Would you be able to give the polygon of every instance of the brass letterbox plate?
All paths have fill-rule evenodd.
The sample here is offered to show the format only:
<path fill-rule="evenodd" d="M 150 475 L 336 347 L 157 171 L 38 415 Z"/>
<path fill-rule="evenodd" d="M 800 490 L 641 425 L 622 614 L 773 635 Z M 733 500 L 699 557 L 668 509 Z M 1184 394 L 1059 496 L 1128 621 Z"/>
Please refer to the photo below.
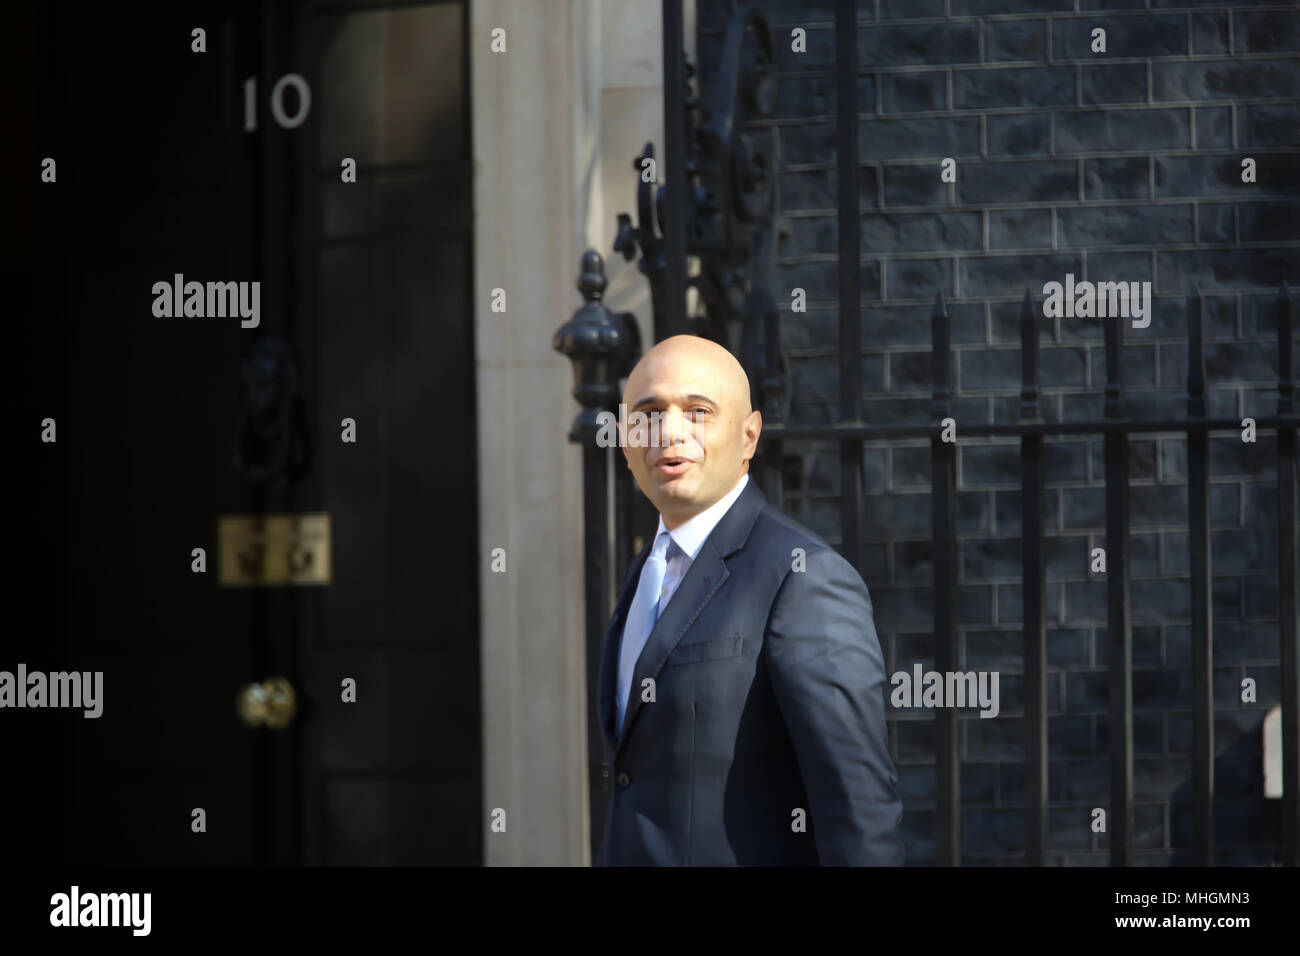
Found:
<path fill-rule="evenodd" d="M 329 513 L 222 515 L 218 520 L 219 562 L 219 582 L 221 587 L 239 587 L 277 585 L 329 585 L 331 581 L 331 530 Z"/>

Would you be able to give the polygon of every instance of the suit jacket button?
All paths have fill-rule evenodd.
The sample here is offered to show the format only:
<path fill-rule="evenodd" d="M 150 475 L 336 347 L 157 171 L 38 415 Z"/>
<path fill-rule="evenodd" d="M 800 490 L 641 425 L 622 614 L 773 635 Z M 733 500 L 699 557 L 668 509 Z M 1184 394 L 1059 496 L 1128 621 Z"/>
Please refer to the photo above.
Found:
<path fill-rule="evenodd" d="M 630 778 L 626 772 L 620 772 L 617 777 L 617 782 L 620 787 L 625 788 L 630 785 Z"/>

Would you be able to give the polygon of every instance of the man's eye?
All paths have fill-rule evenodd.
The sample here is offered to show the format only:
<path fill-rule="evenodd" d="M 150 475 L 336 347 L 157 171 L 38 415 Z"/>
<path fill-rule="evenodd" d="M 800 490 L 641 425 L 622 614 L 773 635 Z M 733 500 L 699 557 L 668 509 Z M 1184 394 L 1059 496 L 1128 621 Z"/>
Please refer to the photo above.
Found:
<path fill-rule="evenodd" d="M 697 414 L 708 414 L 710 409 L 700 407 L 698 407 L 692 410 Z"/>

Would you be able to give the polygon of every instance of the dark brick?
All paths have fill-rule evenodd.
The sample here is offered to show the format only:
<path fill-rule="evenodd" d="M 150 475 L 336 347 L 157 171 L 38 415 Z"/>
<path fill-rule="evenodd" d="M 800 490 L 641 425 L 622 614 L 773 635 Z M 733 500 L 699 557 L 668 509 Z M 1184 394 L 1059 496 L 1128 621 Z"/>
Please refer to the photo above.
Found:
<path fill-rule="evenodd" d="M 1078 184 L 1076 164 L 1071 161 L 1049 160 L 1031 160 L 1007 162 L 969 163 L 959 169 L 957 187 L 959 200 L 963 203 L 1038 201 L 1068 201 L 1077 198 Z"/>
<path fill-rule="evenodd" d="M 1131 527 L 1137 528 L 1170 525 L 1187 525 L 1187 503 L 1185 494 L 1165 486 L 1131 485 L 1129 490 Z"/>
<path fill-rule="evenodd" d="M 1024 852 L 1024 816 L 1021 811 L 989 808 L 968 808 L 965 812 L 965 846 L 975 852 Z"/>
<path fill-rule="evenodd" d="M 1228 243 L 1236 241 L 1236 219 L 1233 203 L 1201 203 L 1197 211 L 1197 240 L 1201 242 Z"/>
<path fill-rule="evenodd" d="M 1244 579 L 1244 614 L 1247 619 L 1271 619 L 1277 616 L 1279 607 L 1278 596 L 1278 582 L 1272 578 L 1248 577 Z"/>
<path fill-rule="evenodd" d="M 987 624 L 992 621 L 992 612 L 993 588 L 986 586 L 963 586 L 958 588 L 958 596 L 956 612 L 958 625 Z"/>
<path fill-rule="evenodd" d="M 960 380 L 962 390 L 1018 387 L 1020 380 L 1020 355 L 1018 351 L 1002 349 L 982 349 L 960 352 L 958 356 L 960 367 Z"/>
<path fill-rule="evenodd" d="M 1242 182 L 1242 155 L 1155 157 L 1155 185 L 1157 198 L 1180 196 L 1203 198 L 1215 196 L 1240 197 L 1244 199 L 1261 199 L 1268 196 L 1297 196 L 1297 185 L 1292 171 L 1296 165 L 1296 157 L 1284 153 L 1250 157 L 1256 159 L 1256 183 Z"/>
<path fill-rule="evenodd" d="M 989 532 L 991 525 L 988 493 L 981 491 L 958 491 L 957 498 L 956 530 L 960 534 L 976 534 Z"/>
<path fill-rule="evenodd" d="M 1088 540 L 1086 536 L 1061 536 L 1046 538 L 1044 542 L 1045 562 L 1048 574 L 1054 576 L 1065 575 L 1074 576 L 1087 573 L 1089 560 Z"/>
<path fill-rule="evenodd" d="M 1293 10 L 1234 12 L 1233 52 L 1252 54 L 1300 50 L 1300 14 Z"/>
<path fill-rule="evenodd" d="M 1067 439 L 1054 440 L 1049 438 L 1044 442 L 1043 451 L 1045 480 L 1049 482 L 1068 481 L 1081 481 L 1086 479 L 1087 456 L 1087 442 Z"/>
<path fill-rule="evenodd" d="M 1145 64 L 1114 64 L 1102 66 L 1079 66 L 1081 99 L 1083 105 L 1093 105 L 1137 103 L 1147 102 L 1147 77 Z"/>
<path fill-rule="evenodd" d="M 951 16 L 958 17 L 988 15 L 1000 15 L 1024 12 L 1053 12 L 1073 10 L 1073 0 L 951 0 Z"/>
<path fill-rule="evenodd" d="M 795 216 L 790 219 L 790 233 L 778 242 L 777 255 L 785 257 L 799 257 L 819 253 L 833 254 L 837 248 L 837 219 L 832 216 Z"/>
<path fill-rule="evenodd" d="M 1238 522 L 1240 495 L 1240 486 L 1235 483 L 1226 483 L 1212 482 L 1210 488 L 1210 517 L 1212 527 L 1236 526 Z"/>
<path fill-rule="evenodd" d="M 1185 149 L 1190 147 L 1189 115 L 1186 109 L 1113 109 L 1105 110 L 1060 111 L 1055 119 L 1055 149 L 1060 152 L 1074 152 L 1092 150 L 1123 151 L 1145 151 L 1157 149 Z"/>
<path fill-rule="evenodd" d="M 1066 667 L 1089 664 L 1090 635 L 1086 629 L 1048 629 L 1046 634 L 1047 642 L 1047 661 L 1049 667 Z"/>
<path fill-rule="evenodd" d="M 945 71 L 930 72 L 913 72 L 881 75 L 880 79 L 881 97 L 881 107 L 884 113 L 926 112 L 941 111 L 947 109 L 947 80 Z"/>
<path fill-rule="evenodd" d="M 1248 337 L 1265 336 L 1276 342 L 1277 331 L 1278 285 L 1276 282 L 1270 291 L 1260 294 L 1241 294 L 1241 323 L 1243 336 Z M 1288 280 L 1291 289 L 1290 296 L 1294 300 L 1297 295 L 1298 283 Z"/>
<path fill-rule="evenodd" d="M 1186 290 L 1194 284 L 1203 289 L 1244 289 L 1275 286 L 1282 276 L 1300 275 L 1300 249 L 1255 249 L 1245 250 L 1162 252 L 1157 253 L 1160 290 Z"/>
<path fill-rule="evenodd" d="M 982 247 L 982 216 L 977 212 L 921 213 L 920 214 L 886 213 L 862 217 L 861 241 L 864 249 L 896 252 L 966 250 L 976 250 Z"/>
<path fill-rule="evenodd" d="M 1188 585 L 1185 579 L 1162 578 L 1134 580 L 1130 583 L 1130 596 L 1132 607 L 1132 619 L 1135 623 L 1160 622 L 1169 618 L 1186 619 L 1190 614 L 1190 601 Z"/>
<path fill-rule="evenodd" d="M 1255 533 L 1244 535 L 1236 531 L 1211 531 L 1211 546 L 1213 566 L 1217 573 L 1260 573 L 1275 568 L 1278 560 L 1276 534 L 1267 529 L 1261 529 Z"/>
<path fill-rule="evenodd" d="M 1234 578 L 1213 577 L 1211 583 L 1213 620 L 1220 622 L 1235 622 L 1241 620 L 1242 616 L 1241 578 Z M 1190 562 L 1184 557 L 1183 566 L 1189 566 Z"/>
<path fill-rule="evenodd" d="M 1020 312 L 1022 304 L 1020 300 L 994 302 L 990 302 L 990 316 L 992 328 L 992 341 L 996 343 L 1020 344 Z M 1031 282 L 1026 284 L 1035 298 L 1035 307 L 1039 317 L 1039 335 L 1040 349 L 1056 344 L 1050 321 L 1041 319 L 1041 283 L 1034 289 Z"/>
<path fill-rule="evenodd" d="M 1011 155 L 1019 157 L 1050 154 L 1051 148 L 1051 121 L 1048 113 L 1029 113 L 1025 114 L 986 115 L 985 123 L 987 152 L 989 156 Z"/>
<path fill-rule="evenodd" d="M 1022 805 L 1024 801 L 1024 764 L 1019 760 L 1008 760 L 999 763 L 999 792 L 1002 804 L 1012 806 Z M 1050 801 L 1061 801 L 1064 797 L 1064 764 L 1059 761 L 1049 761 L 1048 792 Z"/>
<path fill-rule="evenodd" d="M 1065 488 L 1062 493 L 1063 498 L 1062 521 L 1063 527 L 1079 529 L 1088 528 L 1103 528 L 1105 523 L 1105 500 L 1103 488 Z"/>
<path fill-rule="evenodd" d="M 1131 533 L 1129 540 L 1129 565 L 1132 576 L 1148 576 L 1160 574 L 1159 557 L 1159 536 L 1152 534 L 1143 534 Z"/>
<path fill-rule="evenodd" d="M 917 542 L 897 542 L 893 545 L 894 579 L 898 584 L 924 583 L 933 579 L 933 563 L 931 542 L 927 541 Z"/>
<path fill-rule="evenodd" d="M 1127 282 L 1152 280 L 1152 261 L 1150 252 L 1092 252 L 1088 254 L 1087 269 L 1087 279 L 1094 282 L 1121 281 Z M 1154 354 L 1149 352 L 1151 373 L 1149 380 L 1154 383 Z M 1132 340 L 1136 333 L 1129 330 L 1128 340 Z M 1101 316 L 1093 321 L 1106 321 Z M 1109 313 L 1109 293 L 1106 298 Z"/>
<path fill-rule="evenodd" d="M 1011 102 L 1024 107 L 1068 106 L 1076 103 L 1076 86 L 1074 69 L 1070 67 L 1009 67 L 954 70 L 952 76 L 954 109 L 962 110 L 997 108 Z"/>
<path fill-rule="evenodd" d="M 1081 275 L 1081 262 L 1077 255 L 1045 255 L 1027 254 L 1019 256 L 968 257 L 962 260 L 962 295 L 1005 294 L 1022 293 L 1026 285 L 1042 287 L 1043 277 L 1062 277 L 1068 273 Z"/>
<path fill-rule="evenodd" d="M 830 73 L 823 75 L 782 77 L 778 83 L 776 99 L 770 115 L 770 119 L 801 119 L 816 115 L 833 117 L 836 109 L 836 78 Z M 863 74 L 858 77 L 857 90 L 858 113 L 871 113 L 875 111 L 876 97 L 874 75 Z M 702 98 L 706 91 L 702 88 Z"/>
<path fill-rule="evenodd" d="M 778 175 L 779 206 L 783 211 L 837 208 L 836 173 L 833 168 L 802 171 L 785 171 Z M 877 185 L 879 171 L 874 165 L 859 166 L 859 209 L 864 211 L 877 208 Z"/>
<path fill-rule="evenodd" d="M 1149 167 L 1147 158 L 1129 159 L 1089 159 L 1084 162 L 1084 198 L 1088 200 L 1143 199 L 1149 196 Z"/>
<path fill-rule="evenodd" d="M 1240 222 L 1241 238 L 1242 242 L 1277 241 L 1300 241 L 1300 203 L 1261 202 L 1257 203 L 1241 203 L 1237 205 Z"/>
<path fill-rule="evenodd" d="M 1253 477 L 1272 476 L 1278 450 L 1274 435 L 1259 433 L 1255 443 L 1243 442 L 1239 433 L 1223 437 L 1211 435 L 1209 441 L 1211 462 L 1210 471 L 1215 478 L 1222 478 L 1231 475 Z M 1255 526 L 1263 516 L 1276 516 L 1275 505 L 1270 502 L 1273 486 L 1250 483 L 1245 488 L 1244 506 L 1246 526 Z M 1255 513 L 1256 506 L 1265 509 L 1263 515 Z"/>
<path fill-rule="evenodd" d="M 1121 236 L 1126 244 L 1189 243 L 1194 241 L 1192 205 L 1161 205 L 1063 208 L 1057 211 L 1058 241 L 1062 248 L 1071 248 L 1104 246 Z M 1111 278 L 1104 272 L 1093 267 L 1094 259 L 1089 257 L 1089 277 L 1095 281 L 1106 281 Z M 1125 275 L 1124 279 L 1136 278 Z M 1120 279 L 1117 274 L 1112 281 Z"/>
<path fill-rule="evenodd" d="M 897 720 L 894 725 L 896 735 L 898 757 L 903 759 L 918 758 L 932 758 L 935 752 L 933 721 L 928 719 L 916 720 Z"/>
<path fill-rule="evenodd" d="M 1153 800 L 1169 799 L 1177 788 L 1188 780 L 1191 774 L 1191 760 L 1166 758 L 1161 760 L 1135 760 L 1133 771 L 1134 798 L 1140 800 L 1148 799 Z"/>
<path fill-rule="evenodd" d="M 1228 14 L 1225 12 L 1198 13 L 1192 16 L 1191 52 L 1196 55 L 1224 54 L 1228 52 L 1229 31 L 1228 24 Z"/>
<path fill-rule="evenodd" d="M 1134 669 L 1133 674 L 1133 699 L 1135 708 L 1152 709 L 1174 707 L 1184 704 L 1190 697 L 1192 682 L 1190 669 L 1180 668 L 1169 668 L 1165 669 Z"/>
<path fill-rule="evenodd" d="M 995 801 L 999 766 L 996 762 L 984 763 L 964 762 L 961 767 L 961 792 L 960 796 L 962 804 L 989 804 Z"/>
<path fill-rule="evenodd" d="M 1065 620 L 1072 624 L 1091 623 L 1103 623 L 1106 619 L 1106 587 L 1104 579 L 1089 581 L 1063 582 L 1066 603 Z"/>
<path fill-rule="evenodd" d="M 1238 123 L 1238 142 L 1242 147 L 1255 146 L 1291 146 L 1300 145 L 1300 123 L 1296 123 L 1298 105 L 1294 102 L 1281 104 L 1242 104 L 1237 107 Z"/>
<path fill-rule="evenodd" d="M 1021 510 L 1022 500 L 1019 488 L 1014 491 L 995 491 L 995 516 L 999 534 L 1019 534 L 1021 529 Z M 1044 505 L 1044 518 L 1045 526 L 1050 529 L 1059 526 L 1059 496 L 1050 490 L 1045 496 Z"/>
<path fill-rule="evenodd" d="M 931 118 L 865 120 L 858 123 L 860 159 L 934 158 L 978 156 L 980 147 L 980 122 L 977 116 L 956 117 L 946 116 Z M 822 153 L 817 160 L 834 158 L 834 127 L 830 126 L 829 140 L 817 147 Z M 937 161 L 933 167 L 936 180 L 940 173 Z"/>
<path fill-rule="evenodd" d="M 998 485 L 1019 484 L 1019 457 L 1018 446 L 1011 444 L 988 444 L 984 445 L 959 445 L 958 452 L 960 481 L 963 486 L 978 485 Z"/>
<path fill-rule="evenodd" d="M 945 5 L 944 0 L 880 0 L 879 15 L 881 21 L 917 18 L 936 18 L 945 16 Z"/>
<path fill-rule="evenodd" d="M 1156 441 L 1134 437 L 1129 440 L 1128 470 L 1131 480 L 1154 480 L 1156 476 L 1156 457 L 1158 453 Z M 1104 474 L 1104 445 L 1102 441 L 1093 441 L 1090 445 L 1094 478 L 1101 478 Z"/>
<path fill-rule="evenodd" d="M 1046 209 L 1031 208 L 1027 209 L 989 210 L 988 215 L 989 249 L 1050 249 L 1052 244 L 1050 211 Z"/>
<path fill-rule="evenodd" d="M 1239 98 L 1281 98 L 1294 97 L 1300 93 L 1300 72 L 1294 62 L 1285 60 L 1252 60 L 1248 61 L 1160 61 L 1152 63 L 1152 101 L 1159 102 L 1206 100 L 1212 101 Z"/>
<path fill-rule="evenodd" d="M 1024 589 L 1018 584 L 997 584 L 997 618 L 1003 624 L 1023 624 L 1024 606 Z M 1066 586 L 1060 581 L 1048 580 L 1047 597 L 1044 601 L 1044 608 L 1047 613 L 1048 624 L 1058 624 L 1062 623 L 1057 611 L 1061 598 L 1061 589 Z"/>
<path fill-rule="evenodd" d="M 922 765 L 918 766 L 902 765 L 897 768 L 898 778 L 898 794 L 907 806 L 934 801 L 935 795 L 935 769 L 933 765 Z"/>
<path fill-rule="evenodd" d="M 886 66 L 970 63 L 978 61 L 978 42 L 976 25 L 972 23 L 928 24 L 860 27 L 858 33 L 858 63 Z"/>
<path fill-rule="evenodd" d="M 1166 15 L 1109 17 L 1092 15 L 1078 18 L 1057 18 L 1052 21 L 1052 52 L 1055 59 L 1073 59 L 1103 61 L 1107 58 L 1148 58 L 1186 55 L 1189 50 L 1185 17 Z M 1092 31 L 1097 28 L 1105 29 L 1106 49 L 1104 53 L 1092 53 Z"/>
<path fill-rule="evenodd" d="M 984 719 L 977 718 L 961 724 L 966 736 L 966 757 L 974 759 L 1015 759 L 1023 756 L 1024 750 L 1022 726 L 1020 720 Z"/>
<path fill-rule="evenodd" d="M 945 206 L 949 204 L 949 184 L 941 182 L 939 164 L 927 164 L 922 166 L 914 165 L 885 165 L 883 169 L 885 204 L 889 206 L 909 206 L 926 205 Z"/>
<path fill-rule="evenodd" d="M 892 451 L 893 464 L 892 473 L 894 487 L 909 487 L 913 486 L 928 487 L 930 481 L 931 451 L 928 446 L 911 446 L 907 447 L 895 447 Z"/>
<path fill-rule="evenodd" d="M 1047 20 L 995 20 L 982 23 L 984 51 L 985 62 L 1026 61 L 1041 61 L 1047 58 Z"/>
<path fill-rule="evenodd" d="M 1195 149 L 1228 148 L 1232 146 L 1232 113 L 1228 107 L 1207 106 L 1195 108 L 1195 130 L 1196 134 Z"/>
<path fill-rule="evenodd" d="M 1108 793 L 1108 766 L 1106 760 L 1094 760 L 1084 761 L 1072 761 L 1067 764 L 1065 794 L 1066 800 L 1082 800 L 1095 801 L 1100 805 L 1104 804 Z M 1086 825 L 1090 817 L 1088 813 L 1080 812 L 1081 825 Z"/>
<path fill-rule="evenodd" d="M 786 125 L 779 128 L 780 163 L 819 163 L 833 160 L 836 156 L 834 124 L 826 123 L 803 123 L 795 125 Z"/>
<path fill-rule="evenodd" d="M 1133 748 L 1135 756 L 1159 757 L 1164 755 L 1163 746 L 1163 725 L 1162 716 L 1158 713 L 1149 714 L 1135 713 L 1133 717 Z M 1107 754 L 1109 746 L 1109 719 L 1107 714 L 1085 719 L 1095 721 L 1096 729 L 1094 745 L 1096 754 Z"/>
<path fill-rule="evenodd" d="M 941 290 L 945 296 L 953 295 L 952 259 L 947 258 L 931 258 L 927 259 L 901 259 L 891 260 L 888 265 L 889 297 L 894 298 L 932 298 Z"/>
<path fill-rule="evenodd" d="M 969 539 L 961 543 L 962 569 L 963 580 L 977 581 L 992 578 L 1003 578 L 1017 576 L 1021 573 L 1021 551 L 1019 539 L 995 539 Z"/>
<path fill-rule="evenodd" d="M 928 391 L 932 385 L 932 361 L 930 353 L 926 352 L 894 352 L 890 357 L 890 386 L 895 391 Z"/>

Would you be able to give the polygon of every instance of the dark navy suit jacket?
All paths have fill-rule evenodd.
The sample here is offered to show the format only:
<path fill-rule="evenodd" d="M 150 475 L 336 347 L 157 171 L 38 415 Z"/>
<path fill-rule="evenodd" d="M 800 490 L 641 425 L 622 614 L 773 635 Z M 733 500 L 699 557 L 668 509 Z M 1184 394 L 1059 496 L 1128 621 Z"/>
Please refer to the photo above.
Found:
<path fill-rule="evenodd" d="M 889 753 L 884 703 L 887 678 L 867 587 L 855 569 L 820 538 L 768 503 L 753 477 L 713 529 L 656 624 L 635 667 L 632 691 L 621 735 L 614 736 L 616 671 L 623 626 L 649 546 L 630 563 L 604 644 L 597 705 L 611 787 L 599 865 L 902 865 L 896 772 Z M 653 678 L 654 701 L 645 701 L 644 679 Z M 805 569 L 793 570 L 801 548 Z"/>

